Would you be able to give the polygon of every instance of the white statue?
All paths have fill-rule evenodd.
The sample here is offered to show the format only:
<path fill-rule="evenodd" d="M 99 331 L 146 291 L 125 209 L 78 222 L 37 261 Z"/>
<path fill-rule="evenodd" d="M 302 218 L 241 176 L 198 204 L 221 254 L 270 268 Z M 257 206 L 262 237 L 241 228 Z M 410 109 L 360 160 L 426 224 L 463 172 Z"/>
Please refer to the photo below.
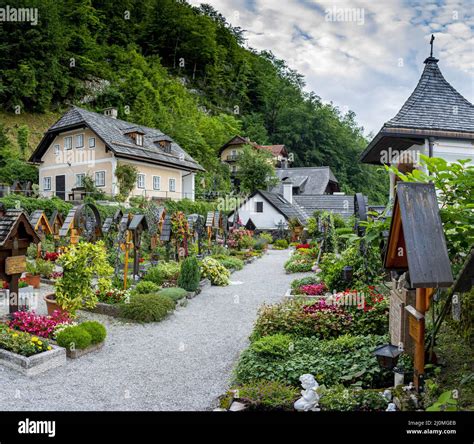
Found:
<path fill-rule="evenodd" d="M 396 411 L 396 407 L 395 403 L 389 403 L 387 408 L 386 411 Z"/>
<path fill-rule="evenodd" d="M 392 399 L 392 394 L 390 390 L 386 389 L 383 393 L 382 397 L 383 396 L 389 403 Z"/>
<path fill-rule="evenodd" d="M 304 374 L 299 378 L 302 386 L 304 390 L 301 391 L 302 397 L 297 400 L 294 404 L 295 410 L 300 411 L 317 411 L 321 410 L 318 407 L 320 397 L 317 392 L 319 385 L 312 374 Z"/>

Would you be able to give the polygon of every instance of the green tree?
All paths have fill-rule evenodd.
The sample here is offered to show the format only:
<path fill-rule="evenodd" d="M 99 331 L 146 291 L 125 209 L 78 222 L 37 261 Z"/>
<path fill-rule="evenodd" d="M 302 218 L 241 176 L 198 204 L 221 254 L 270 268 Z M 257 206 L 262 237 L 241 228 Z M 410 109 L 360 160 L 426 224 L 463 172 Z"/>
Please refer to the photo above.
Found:
<path fill-rule="evenodd" d="M 250 146 L 245 146 L 237 161 L 237 165 L 238 169 L 237 176 L 240 180 L 240 187 L 242 192 L 250 193 L 259 189 L 265 189 L 269 186 L 275 185 L 278 181 L 273 164 L 271 154 L 262 150 L 257 150 Z"/>

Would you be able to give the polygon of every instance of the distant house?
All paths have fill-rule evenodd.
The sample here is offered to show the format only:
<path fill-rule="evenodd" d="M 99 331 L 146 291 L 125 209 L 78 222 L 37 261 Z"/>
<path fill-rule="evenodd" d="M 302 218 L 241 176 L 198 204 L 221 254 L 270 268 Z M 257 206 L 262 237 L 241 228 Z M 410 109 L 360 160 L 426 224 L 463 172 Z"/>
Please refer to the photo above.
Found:
<path fill-rule="evenodd" d="M 296 196 L 303 195 L 315 195 L 332 194 L 340 191 L 339 183 L 329 166 L 323 166 L 321 167 L 305 167 L 283 168 L 279 168 L 275 170 L 276 174 L 281 181 L 270 191 L 282 194 L 283 190 L 283 180 L 290 179 L 293 185 L 292 194 Z"/>
<path fill-rule="evenodd" d="M 74 106 L 52 126 L 48 130 L 29 160 L 39 165 L 39 183 L 41 196 L 57 196 L 67 201 L 74 196 L 73 189 L 82 187 L 85 176 L 91 176 L 96 186 L 110 196 L 116 196 L 119 191 L 117 179 L 115 174 L 118 164 L 134 165 L 138 171 L 138 180 L 130 195 L 156 199 L 177 199 L 188 198 L 194 200 L 195 191 L 195 173 L 204 169 L 173 140 L 159 130 L 117 119 L 117 111 L 111 107 L 105 110 L 104 115 L 85 110 Z"/>
<path fill-rule="evenodd" d="M 249 145 L 258 150 L 263 150 L 269 152 L 272 156 L 275 167 L 280 167 L 289 163 L 289 157 L 285 145 L 260 145 L 254 142 L 250 141 L 250 139 L 237 135 L 236 135 L 219 149 L 219 155 L 222 162 L 228 164 L 231 172 L 231 177 L 234 184 L 238 185 L 238 181 L 236 178 L 238 167 L 236 163 L 245 146 Z"/>
<path fill-rule="evenodd" d="M 453 162 L 459 159 L 469 159 L 474 160 L 474 106 L 449 84 L 443 76 L 438 66 L 438 60 L 431 55 L 424 61 L 425 68 L 415 89 L 394 118 L 386 122 L 361 155 L 361 162 L 372 164 L 390 164 L 397 165 L 416 162 L 419 153 L 432 157 L 440 157 L 449 162 Z M 391 198 L 394 198 L 394 178 L 392 175 L 391 192 Z"/>
<path fill-rule="evenodd" d="M 277 174 L 281 180 L 271 191 L 258 190 L 248 197 L 246 201 L 234 212 L 229 215 L 229 220 L 232 222 L 236 216 L 244 226 L 250 219 L 258 230 L 275 230 L 282 226 L 287 226 L 289 220 L 295 218 L 304 226 L 309 218 L 317 211 L 328 211 L 340 215 L 346 219 L 354 215 L 354 196 L 344 194 L 339 192 L 339 184 L 329 167 L 308 167 L 306 168 L 294 168 L 278 169 Z"/>

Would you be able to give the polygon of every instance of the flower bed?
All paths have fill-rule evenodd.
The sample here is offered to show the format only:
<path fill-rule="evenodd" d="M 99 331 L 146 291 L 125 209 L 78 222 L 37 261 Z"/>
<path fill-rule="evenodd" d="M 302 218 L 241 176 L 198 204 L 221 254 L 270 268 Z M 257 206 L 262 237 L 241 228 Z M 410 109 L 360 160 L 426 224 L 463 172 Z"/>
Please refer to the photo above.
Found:
<path fill-rule="evenodd" d="M 0 365 L 13 369 L 27 376 L 32 376 L 64 364 L 66 360 L 65 350 L 50 344 L 48 340 L 28 333 L 15 330 L 4 324 L 0 324 Z"/>
<path fill-rule="evenodd" d="M 37 315 L 34 311 L 29 312 L 25 311 L 20 311 L 13 313 L 12 319 L 8 324 L 10 328 L 45 338 L 52 338 L 55 330 L 58 326 L 71 323 L 71 318 L 65 313 L 57 310 L 50 316 Z"/>
<path fill-rule="evenodd" d="M 245 384 L 258 379 L 277 381 L 297 387 L 299 383 L 299 378 L 302 374 L 309 373 L 314 374 L 319 383 L 328 386 L 340 384 L 347 386 L 357 383 L 366 388 L 386 387 L 392 382 L 393 376 L 391 372 L 381 369 L 373 352 L 376 346 L 386 343 L 387 337 L 378 335 L 356 336 L 343 335 L 335 339 L 325 340 L 314 338 L 297 338 L 290 336 L 286 336 L 287 347 L 282 347 L 281 335 L 277 336 L 279 341 L 275 341 L 274 336 L 268 336 L 253 342 L 249 348 L 243 352 L 235 371 L 236 383 Z"/>

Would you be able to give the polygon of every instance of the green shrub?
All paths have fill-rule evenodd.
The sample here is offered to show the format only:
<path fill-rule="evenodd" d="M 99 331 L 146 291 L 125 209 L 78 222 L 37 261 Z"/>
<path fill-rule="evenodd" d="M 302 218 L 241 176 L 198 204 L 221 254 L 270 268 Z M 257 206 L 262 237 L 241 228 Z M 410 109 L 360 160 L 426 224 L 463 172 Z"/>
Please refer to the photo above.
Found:
<path fill-rule="evenodd" d="M 141 294 L 145 294 L 156 293 L 160 288 L 158 285 L 151 281 L 139 281 L 133 290 L 134 293 Z"/>
<path fill-rule="evenodd" d="M 239 399 L 246 403 L 250 410 L 293 410 L 293 403 L 299 398 L 300 394 L 298 389 L 289 385 L 276 381 L 257 380 L 243 385 L 239 387 L 235 387 L 238 393 Z"/>
<path fill-rule="evenodd" d="M 259 239 L 257 239 L 253 247 L 255 251 L 263 251 L 267 245 L 267 243 L 266 242 Z"/>
<path fill-rule="evenodd" d="M 229 285 L 230 281 L 229 280 L 230 272 L 218 261 L 210 257 L 206 257 L 202 262 L 201 271 L 204 278 L 210 279 L 211 283 L 218 286 L 224 286 Z"/>
<path fill-rule="evenodd" d="M 293 340 L 291 336 L 282 334 L 274 334 L 276 335 L 266 336 L 252 343 L 251 347 L 256 354 L 268 357 L 272 357 L 276 359 L 280 358 L 285 357 L 289 354 L 292 348 L 293 344 Z"/>
<path fill-rule="evenodd" d="M 354 336 L 344 335 L 335 339 L 325 340 L 320 340 L 316 338 L 295 338 L 291 352 L 285 357 L 277 359 L 256 352 L 252 346 L 243 352 L 235 370 L 236 383 L 243 384 L 259 379 L 277 381 L 299 387 L 299 378 L 302 374 L 309 373 L 314 375 L 316 379 L 321 385 L 330 386 L 337 384 L 348 386 L 356 383 L 365 388 L 371 388 L 384 387 L 392 381 L 394 375 L 387 370 L 381 369 L 373 352 L 376 346 L 386 343 L 387 338 L 383 336 L 370 335 L 364 336 Z"/>
<path fill-rule="evenodd" d="M 183 260 L 181 264 L 179 277 L 178 278 L 178 286 L 186 290 L 191 292 L 196 291 L 199 287 L 201 276 L 200 268 L 199 263 L 196 257 L 192 256 Z"/>
<path fill-rule="evenodd" d="M 57 334 L 56 339 L 58 345 L 65 348 L 69 350 L 80 349 L 84 349 L 88 347 L 92 343 L 92 339 L 91 335 L 88 330 L 79 325 L 67 327 L 62 330 Z"/>
<path fill-rule="evenodd" d="M 320 390 L 320 406 L 323 411 L 385 411 L 388 405 L 388 401 L 383 397 L 381 392 L 376 390 L 364 390 L 347 388 L 342 385 L 338 385 L 336 386 Z"/>
<path fill-rule="evenodd" d="M 170 288 L 165 288 L 160 290 L 158 293 L 160 295 L 165 296 L 169 298 L 175 302 L 186 297 L 187 296 L 187 292 L 185 289 L 177 287 L 168 287 Z"/>
<path fill-rule="evenodd" d="M 120 305 L 120 313 L 121 317 L 141 322 L 155 322 L 160 321 L 166 317 L 168 313 L 174 309 L 175 304 L 169 297 L 157 294 L 151 294 L 147 295 L 139 294 L 131 296 L 129 303 L 124 303 Z"/>
<path fill-rule="evenodd" d="M 271 234 L 269 233 L 264 233 L 266 232 L 259 234 L 258 240 L 260 240 L 264 242 L 266 244 L 270 244 L 273 242 L 273 238 Z"/>
<path fill-rule="evenodd" d="M 222 245 L 213 245 L 211 249 L 211 252 L 212 256 L 228 256 L 231 254 L 230 253 L 229 249 Z"/>
<path fill-rule="evenodd" d="M 223 266 L 229 270 L 239 270 L 243 269 L 244 265 L 244 263 L 241 259 L 234 257 L 228 256 L 222 257 L 224 256 L 213 256 L 213 258 L 218 260 Z"/>
<path fill-rule="evenodd" d="M 285 239 L 278 239 L 274 241 L 273 246 L 276 249 L 287 249 L 288 247 L 288 241 Z"/>
<path fill-rule="evenodd" d="M 27 262 L 26 269 L 27 272 L 33 275 L 39 275 L 44 277 L 49 278 L 53 272 L 55 267 L 54 263 L 40 258 L 36 258 L 33 262 Z M 35 248 L 36 250 L 36 245 Z"/>
<path fill-rule="evenodd" d="M 172 280 L 176 280 L 178 277 L 180 269 L 180 265 L 176 262 L 160 262 L 159 264 L 149 269 L 143 278 L 143 280 L 152 282 L 160 286 L 166 281 Z"/>
<path fill-rule="evenodd" d="M 91 338 L 91 343 L 96 344 L 100 343 L 104 341 L 107 335 L 106 329 L 104 325 L 97 321 L 87 321 L 80 324 L 79 327 L 84 329 L 90 334 Z"/>
<path fill-rule="evenodd" d="M 299 254 L 294 254 L 291 258 L 286 261 L 284 265 L 285 270 L 289 273 L 308 272 L 312 271 L 314 260 L 309 257 Z"/>
<path fill-rule="evenodd" d="M 347 247 L 348 243 L 348 236 L 354 234 L 354 230 L 351 228 L 336 228 L 335 231 L 336 236 L 337 240 L 338 251 L 342 251 Z"/>

